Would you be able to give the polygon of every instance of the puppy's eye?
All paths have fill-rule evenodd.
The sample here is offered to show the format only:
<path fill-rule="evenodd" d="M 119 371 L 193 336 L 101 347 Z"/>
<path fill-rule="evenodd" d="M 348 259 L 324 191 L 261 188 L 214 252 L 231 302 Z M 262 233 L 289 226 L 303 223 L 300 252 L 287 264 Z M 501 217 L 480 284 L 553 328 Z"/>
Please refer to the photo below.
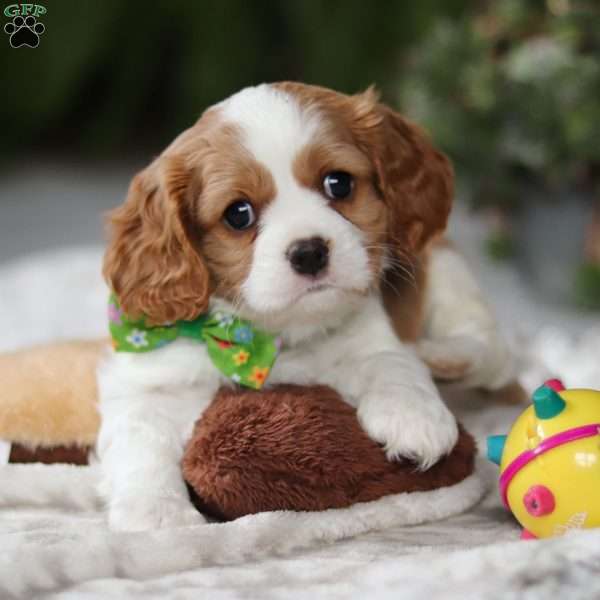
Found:
<path fill-rule="evenodd" d="M 352 192 L 354 184 L 353 178 L 349 173 L 342 171 L 334 171 L 334 172 L 327 173 L 323 179 L 323 190 L 328 197 L 332 199 L 344 199 L 350 196 Z"/>
<path fill-rule="evenodd" d="M 239 230 L 243 230 L 253 225 L 256 220 L 254 210 L 251 203 L 246 200 L 239 200 L 232 203 L 224 212 L 224 219 L 227 224 L 234 229 Z"/>

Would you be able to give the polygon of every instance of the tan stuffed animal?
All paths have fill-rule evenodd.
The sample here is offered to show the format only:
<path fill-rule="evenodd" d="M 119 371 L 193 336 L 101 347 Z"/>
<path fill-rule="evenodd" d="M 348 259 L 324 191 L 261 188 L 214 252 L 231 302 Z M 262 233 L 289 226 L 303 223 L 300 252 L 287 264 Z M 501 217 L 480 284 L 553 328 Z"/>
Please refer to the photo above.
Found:
<path fill-rule="evenodd" d="M 53 343 L 0 355 L 0 439 L 11 444 L 10 458 L 11 462 L 71 462 L 82 464 L 88 448 L 94 445 L 100 425 L 100 418 L 96 408 L 97 398 L 95 370 L 106 344 L 106 340 Z"/>

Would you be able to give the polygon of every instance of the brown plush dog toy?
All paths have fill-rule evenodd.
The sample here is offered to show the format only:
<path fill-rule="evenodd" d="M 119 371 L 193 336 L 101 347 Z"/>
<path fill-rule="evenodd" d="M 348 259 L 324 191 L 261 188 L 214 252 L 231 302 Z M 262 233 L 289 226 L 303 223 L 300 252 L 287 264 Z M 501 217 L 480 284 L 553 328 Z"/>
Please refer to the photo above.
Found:
<path fill-rule="evenodd" d="M 183 475 L 193 491 L 192 497 L 195 503 L 204 513 L 227 520 L 258 512 L 276 510 L 325 510 L 378 499 L 385 495 L 403 492 L 426 491 L 458 483 L 473 472 L 475 445 L 472 437 L 462 427 L 458 443 L 450 454 L 425 472 L 416 471 L 413 464 L 388 462 L 382 448 L 368 437 L 359 424 L 355 411 L 333 389 L 323 386 L 304 387 L 289 385 L 258 392 L 222 388 L 196 425 L 183 459 Z"/>
<path fill-rule="evenodd" d="M 282 386 L 259 392 L 223 387 L 195 426 L 182 463 L 184 478 L 188 483 L 192 500 L 200 510 L 224 521 L 245 515 L 270 510 L 320 510 L 343 507 L 400 492 L 425 491 L 459 483 L 473 472 L 475 445 L 471 436 L 461 428 L 459 441 L 451 453 L 427 471 L 420 472 L 409 462 L 388 463 L 383 450 L 363 432 L 353 409 L 332 389 L 322 386 Z M 101 343 L 57 344 L 0 356 L 0 379 L 5 383 L 0 395 L 0 438 L 12 443 L 11 462 L 68 462 L 84 464 L 100 423 L 96 410 L 95 368 L 101 352 Z"/>

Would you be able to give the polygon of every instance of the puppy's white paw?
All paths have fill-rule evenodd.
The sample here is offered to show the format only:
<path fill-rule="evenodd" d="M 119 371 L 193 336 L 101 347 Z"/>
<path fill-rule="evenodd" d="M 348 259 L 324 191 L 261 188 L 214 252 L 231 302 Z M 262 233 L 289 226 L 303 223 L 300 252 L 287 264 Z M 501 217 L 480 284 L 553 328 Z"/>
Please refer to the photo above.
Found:
<path fill-rule="evenodd" d="M 109 515 L 109 525 L 112 530 L 119 531 L 143 531 L 161 528 L 170 528 L 204 524 L 207 520 L 193 506 L 190 501 L 184 498 L 166 497 L 147 495 L 142 495 L 117 500 L 110 508 Z"/>
<path fill-rule="evenodd" d="M 423 396 L 431 392 L 423 390 L 404 388 L 397 388 L 385 396 L 379 392 L 376 396 L 371 396 L 361 403 L 357 415 L 363 428 L 372 439 L 382 444 L 389 460 L 398 460 L 403 458 L 416 462 L 421 470 L 426 470 L 451 451 L 458 440 L 458 428 L 455 418 L 441 401 L 437 399 L 432 403 L 432 399 Z"/>

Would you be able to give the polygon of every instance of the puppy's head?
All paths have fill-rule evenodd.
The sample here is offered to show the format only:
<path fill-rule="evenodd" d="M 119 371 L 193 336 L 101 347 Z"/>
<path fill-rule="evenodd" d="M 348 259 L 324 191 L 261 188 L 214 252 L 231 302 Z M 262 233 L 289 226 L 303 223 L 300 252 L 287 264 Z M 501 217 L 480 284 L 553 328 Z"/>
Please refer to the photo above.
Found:
<path fill-rule="evenodd" d="M 111 236 L 103 271 L 127 314 L 146 314 L 152 322 L 192 319 L 207 309 L 210 298 L 231 303 L 239 314 L 279 328 L 291 322 L 314 324 L 354 306 L 377 284 L 384 269 L 401 258 L 417 255 L 432 238 L 444 230 L 452 200 L 452 170 L 446 158 L 433 148 L 422 132 L 379 101 L 373 89 L 353 97 L 298 83 L 281 83 L 248 88 L 206 111 L 195 125 L 180 135 L 153 163 L 134 178 L 126 202 L 110 214 Z"/>

